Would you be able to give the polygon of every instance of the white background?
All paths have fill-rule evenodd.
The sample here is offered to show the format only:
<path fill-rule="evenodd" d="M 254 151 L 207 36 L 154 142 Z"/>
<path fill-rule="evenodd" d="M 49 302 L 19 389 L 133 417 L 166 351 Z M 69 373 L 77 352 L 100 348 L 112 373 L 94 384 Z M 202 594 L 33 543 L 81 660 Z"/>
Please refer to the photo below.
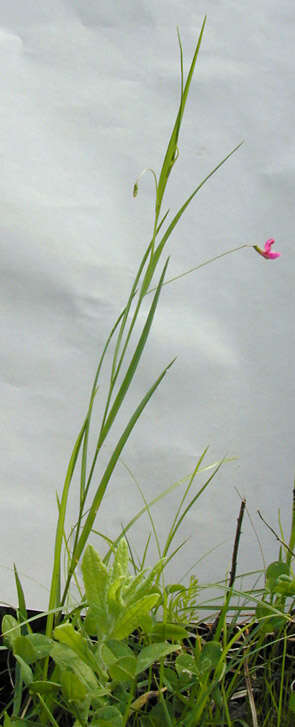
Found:
<path fill-rule="evenodd" d="M 226 0 L 201 2 L 160 0 L 51 0 L 48 4 L 29 0 L 0 0 L 1 287 L 1 601 L 17 604 L 12 566 L 15 561 L 30 609 L 47 608 L 57 512 L 56 491 L 61 494 L 68 460 L 85 415 L 97 362 L 108 333 L 124 304 L 153 225 L 154 185 L 150 173 L 142 178 L 137 199 L 132 199 L 133 184 L 144 167 L 153 167 L 158 175 L 179 105 L 179 53 L 176 30 L 179 25 L 187 74 L 205 13 L 208 18 L 179 141 L 180 155 L 171 175 L 163 207 L 172 216 L 199 183 L 243 138 L 246 142 L 198 193 L 170 239 L 163 260 L 170 254 L 169 278 L 243 243 L 260 245 L 273 236 L 281 258 L 267 262 L 250 248 L 228 256 L 164 288 L 147 348 L 120 418 L 106 442 L 101 468 L 136 405 L 167 363 L 178 356 L 131 436 L 123 455 L 148 500 L 189 473 L 208 444 L 207 465 L 227 455 L 240 458 L 224 466 L 188 516 L 174 545 L 191 538 L 167 568 L 167 581 L 178 581 L 190 567 L 202 583 L 223 578 L 229 565 L 240 500 L 235 488 L 247 499 L 247 505 L 263 547 L 266 562 L 277 558 L 278 545 L 257 516 L 257 507 L 276 530 L 278 507 L 287 537 L 295 466 L 294 441 L 294 270 L 293 235 L 294 179 L 294 4 L 291 0 L 236 3 Z M 124 465 L 118 465 L 96 522 L 96 528 L 114 539 L 144 503 Z M 246 518 L 240 547 L 239 572 L 262 568 L 263 562 L 254 532 Z M 183 485 L 152 510 L 162 547 L 183 491 Z M 129 536 L 140 558 L 151 527 L 147 517 L 143 517 Z M 68 524 L 75 523 L 79 478 L 73 484 Z M 213 547 L 220 545 L 198 565 L 193 564 Z M 94 535 L 92 542 L 103 553 L 102 541 Z M 153 546 L 147 563 L 153 563 L 158 554 Z M 193 495 L 206 479 L 196 478 Z M 93 419 L 94 433 L 98 431 L 99 413 Z"/>

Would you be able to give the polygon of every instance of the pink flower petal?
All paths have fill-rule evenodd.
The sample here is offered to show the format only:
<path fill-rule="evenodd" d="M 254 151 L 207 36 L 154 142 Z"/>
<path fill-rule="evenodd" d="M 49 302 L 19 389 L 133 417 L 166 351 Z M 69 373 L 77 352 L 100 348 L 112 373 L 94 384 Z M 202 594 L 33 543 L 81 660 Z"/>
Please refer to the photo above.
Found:
<path fill-rule="evenodd" d="M 274 243 L 275 242 L 274 238 L 269 238 L 264 245 L 264 250 L 263 250 L 256 245 L 253 246 L 256 251 L 266 259 L 275 259 L 279 257 L 280 257 L 280 253 L 271 252 L 271 247 Z"/>
<path fill-rule="evenodd" d="M 264 246 L 264 250 L 267 254 L 268 253 L 271 251 L 271 247 L 274 243 L 276 241 L 272 238 L 268 240 L 267 241 Z"/>

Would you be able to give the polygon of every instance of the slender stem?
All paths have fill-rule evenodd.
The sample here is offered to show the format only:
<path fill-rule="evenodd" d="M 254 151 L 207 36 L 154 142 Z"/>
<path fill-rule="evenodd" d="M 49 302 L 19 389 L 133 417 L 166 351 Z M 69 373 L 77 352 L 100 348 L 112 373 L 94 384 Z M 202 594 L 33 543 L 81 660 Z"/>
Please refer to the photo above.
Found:
<path fill-rule="evenodd" d="M 252 247 L 254 246 L 248 243 L 224 252 L 194 267 L 183 273 L 173 277 L 164 282 L 163 287 L 203 267 L 225 256 L 233 253 L 247 247 Z M 152 288 L 147 291 L 146 296 L 153 292 L 156 288 Z M 295 540 L 295 533 L 294 538 Z"/>
<path fill-rule="evenodd" d="M 234 584 L 236 574 L 237 560 L 239 545 L 241 534 L 241 530 L 244 513 L 246 505 L 246 500 L 247 499 L 243 498 L 241 503 L 239 515 L 237 521 L 237 525 L 235 538 L 232 559 L 232 566 L 230 574 L 229 587 L 230 589 Z"/>
<path fill-rule="evenodd" d="M 248 661 L 247 655 L 244 661 L 244 673 L 246 686 L 251 713 L 252 719 L 252 723 L 253 727 L 258 727 L 257 713 L 254 699 L 253 692 L 252 684 L 249 670 Z M 243 638 L 245 638 L 245 634 L 243 632 Z M 248 634 L 248 628 L 245 633 Z M 247 648 L 247 653 L 249 652 L 249 648 Z"/>
<path fill-rule="evenodd" d="M 237 521 L 237 523 L 234 544 L 232 558 L 232 562 L 229 581 L 227 595 L 226 593 L 225 601 L 224 605 L 217 616 L 214 622 L 211 631 L 212 638 L 216 631 L 219 637 L 222 628 L 222 624 L 226 615 L 227 609 L 231 596 L 232 589 L 235 581 L 236 573 L 237 562 L 238 552 L 241 534 L 241 530 L 244 513 L 246 505 L 246 501 L 244 497 L 241 502 L 239 514 Z"/>
<path fill-rule="evenodd" d="M 295 553 L 289 547 L 277 534 L 273 528 L 267 523 L 261 514 L 259 510 L 257 510 L 258 515 L 266 526 L 272 533 L 275 537 L 277 541 L 281 543 L 286 550 L 287 550 L 291 557 L 295 557 Z"/>

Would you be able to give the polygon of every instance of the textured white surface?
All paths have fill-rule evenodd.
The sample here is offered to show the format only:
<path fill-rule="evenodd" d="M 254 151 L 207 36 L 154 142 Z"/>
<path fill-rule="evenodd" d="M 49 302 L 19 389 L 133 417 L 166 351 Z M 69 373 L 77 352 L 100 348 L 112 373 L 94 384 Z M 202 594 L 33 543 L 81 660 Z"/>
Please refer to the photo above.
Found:
<path fill-rule="evenodd" d="M 171 175 L 163 208 L 173 214 L 207 173 L 243 138 L 246 142 L 195 198 L 168 244 L 169 278 L 244 242 L 261 245 L 273 236 L 282 258 L 267 263 L 250 248 L 225 258 L 164 288 L 148 346 L 122 415 L 108 438 L 102 462 L 106 464 L 122 425 L 162 369 L 177 354 L 177 359 L 132 435 L 123 455 L 148 500 L 191 471 L 204 448 L 209 444 L 208 464 L 228 454 L 240 459 L 225 465 L 187 518 L 176 543 L 191 538 L 172 563 L 166 577 L 175 582 L 211 547 L 225 543 L 192 570 L 203 581 L 222 578 L 229 564 L 239 502 L 235 487 L 244 495 L 262 542 L 266 561 L 277 556 L 277 545 L 255 514 L 258 507 L 275 528 L 279 506 L 286 531 L 289 525 L 294 468 L 294 264 L 292 219 L 294 206 L 294 6 L 292 0 L 237 3 L 207 0 L 205 8 L 193 1 L 128 0 L 123 7 L 113 0 L 58 0 L 48 3 L 0 0 L 0 120 L 1 166 L 0 184 L 1 306 L 1 600 L 17 603 L 12 567 L 15 561 L 30 609 L 47 607 L 57 511 L 55 492 L 61 493 L 67 462 L 86 411 L 96 363 L 110 329 L 125 302 L 140 258 L 152 232 L 154 193 L 152 176 L 142 178 L 137 199 L 132 199 L 132 185 L 144 167 L 153 167 L 158 174 L 177 111 L 179 99 L 179 58 L 176 29 L 179 24 L 187 73 L 205 12 L 208 18 L 179 141 L 180 156 Z M 118 465 L 97 521 L 97 528 L 113 538 L 143 504 L 136 487 L 123 465 Z M 244 522 L 239 572 L 263 567 L 259 549 L 249 523 Z M 162 545 L 182 494 L 181 488 L 162 501 L 153 513 Z M 130 541 L 141 556 L 151 525 L 145 516 L 135 528 Z M 79 482 L 74 481 L 68 525 L 75 521 Z M 91 541 L 100 549 L 100 538 Z M 153 547 L 149 562 L 157 555 Z"/>

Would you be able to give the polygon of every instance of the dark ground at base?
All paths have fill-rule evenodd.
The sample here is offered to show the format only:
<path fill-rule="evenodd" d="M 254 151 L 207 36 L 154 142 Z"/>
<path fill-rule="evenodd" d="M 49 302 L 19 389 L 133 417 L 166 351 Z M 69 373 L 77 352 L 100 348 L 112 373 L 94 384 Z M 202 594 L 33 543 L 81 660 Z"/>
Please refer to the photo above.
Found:
<path fill-rule="evenodd" d="M 257 657 L 257 672 L 258 678 L 251 679 L 254 699 L 259 699 L 259 674 L 268 658 L 271 654 L 273 667 L 272 672 L 272 685 L 278 695 L 281 676 L 281 659 L 283 651 L 283 640 L 274 646 L 271 642 L 276 638 L 273 634 L 268 634 L 265 638 L 265 646 Z M 0 712 L 4 710 L 13 696 L 14 660 L 10 651 L 0 649 Z M 183 641 L 183 646 L 189 651 L 194 647 L 196 636 L 200 636 L 205 641 L 214 638 L 212 624 L 201 623 L 189 625 L 188 629 L 190 636 Z M 241 719 L 248 720 L 252 724 L 251 714 L 249 710 L 249 702 L 247 693 L 244 688 L 244 694 L 231 701 L 230 706 L 231 720 L 237 720 Z M 295 624 L 289 624 L 287 634 L 286 672 L 291 680 L 295 680 Z M 30 623 L 32 630 L 39 633 L 45 633 L 46 621 L 47 616 L 41 616 L 39 611 L 27 610 L 28 618 L 39 616 L 36 620 Z M 0 625 L 4 615 L 8 614 L 16 617 L 16 609 L 0 606 Z M 67 715 L 65 722 L 65 727 L 70 727 L 72 722 Z M 244 645 L 243 636 L 235 645 Z M 158 700 L 152 700 L 150 705 L 151 709 Z M 136 632 L 131 636 L 136 639 Z M 3 643 L 2 637 L 0 643 L 2 647 Z M 292 721 L 287 724 L 294 725 Z M 233 627 L 236 632 L 237 627 Z"/>

